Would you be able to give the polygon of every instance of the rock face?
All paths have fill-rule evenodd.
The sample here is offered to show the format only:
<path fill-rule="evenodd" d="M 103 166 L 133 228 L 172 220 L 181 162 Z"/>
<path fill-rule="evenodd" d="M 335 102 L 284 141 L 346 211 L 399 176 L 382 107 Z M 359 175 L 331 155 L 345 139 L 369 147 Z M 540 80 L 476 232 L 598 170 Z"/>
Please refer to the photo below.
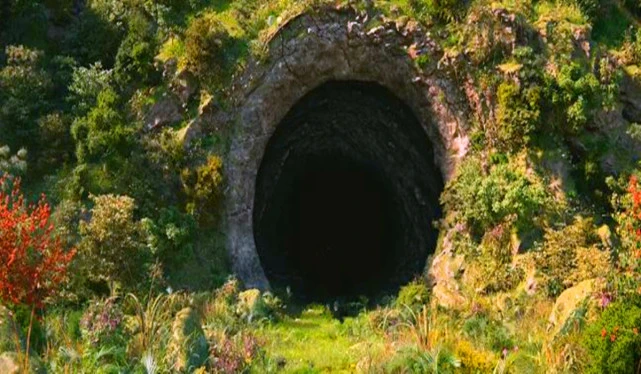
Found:
<path fill-rule="evenodd" d="M 232 123 L 236 133 L 232 139 L 226 173 L 229 186 L 227 201 L 228 246 L 234 270 L 246 286 L 267 289 L 269 285 L 258 257 L 254 240 L 253 216 L 256 176 L 268 142 L 287 113 L 301 98 L 318 86 L 329 81 L 349 81 L 374 82 L 388 89 L 411 108 L 433 146 L 435 163 L 446 181 L 450 178 L 459 159 L 466 154 L 468 141 L 466 133 L 467 107 L 465 96 L 445 71 L 437 67 L 443 53 L 414 22 L 385 22 L 382 26 L 367 30 L 366 16 L 348 8 L 343 10 L 327 10 L 315 15 L 303 14 L 284 24 L 271 40 L 266 58 L 261 61 L 250 62 L 243 75 L 237 80 L 233 89 L 233 108 L 215 116 L 205 123 L 198 123 L 189 130 L 204 135 L 222 126 L 220 122 Z M 427 55 L 428 66 L 420 70 L 412 59 L 420 54 Z M 184 139 L 194 139 L 194 135 L 186 133 Z M 413 44 L 412 53 L 407 51 Z"/>
<path fill-rule="evenodd" d="M 185 372 L 194 370 L 204 365 L 208 358 L 209 352 L 209 346 L 203 332 L 198 315 L 192 308 L 185 308 L 177 313 L 172 326 L 172 334 L 170 339 L 168 351 L 170 360 L 172 364 L 172 369 L 178 372 Z"/>
<path fill-rule="evenodd" d="M 148 111 L 145 116 L 145 129 L 149 131 L 181 121 L 183 117 L 181 107 L 178 98 L 171 94 L 168 95 L 158 100 Z"/>
<path fill-rule="evenodd" d="M 444 238 L 442 246 L 443 250 L 434 257 L 428 275 L 433 286 L 432 291 L 433 300 L 440 306 L 446 308 L 454 310 L 459 310 L 467 306 L 467 302 L 460 290 L 459 283 L 456 278 L 462 268 L 464 260 L 464 256 L 460 255 L 453 255 L 451 248 L 447 234 Z"/>
<path fill-rule="evenodd" d="M 185 69 L 177 73 L 175 77 L 172 82 L 172 88 L 175 93 L 184 105 L 186 104 L 193 95 L 197 92 L 198 88 L 198 81 L 191 72 Z"/>

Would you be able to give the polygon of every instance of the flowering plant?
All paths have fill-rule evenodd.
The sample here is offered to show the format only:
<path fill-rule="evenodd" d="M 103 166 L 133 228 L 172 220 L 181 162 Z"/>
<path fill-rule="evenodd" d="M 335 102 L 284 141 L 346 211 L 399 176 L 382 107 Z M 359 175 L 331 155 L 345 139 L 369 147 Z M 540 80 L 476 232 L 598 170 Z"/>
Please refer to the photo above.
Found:
<path fill-rule="evenodd" d="M 124 316 L 122 311 L 117 302 L 116 298 L 112 297 L 102 301 L 93 302 L 85 312 L 80 322 L 80 327 L 84 337 L 93 345 L 97 345 L 113 337 L 121 325 Z"/>

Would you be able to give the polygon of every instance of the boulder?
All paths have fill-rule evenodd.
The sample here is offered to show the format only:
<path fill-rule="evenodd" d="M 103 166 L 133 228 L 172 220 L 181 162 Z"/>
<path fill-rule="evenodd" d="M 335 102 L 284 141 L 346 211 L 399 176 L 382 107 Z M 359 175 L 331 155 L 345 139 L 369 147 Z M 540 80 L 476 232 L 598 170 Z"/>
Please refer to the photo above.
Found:
<path fill-rule="evenodd" d="M 42 363 L 38 357 L 32 356 L 29 357 L 29 367 L 26 372 L 23 368 L 23 361 L 19 354 L 15 352 L 5 352 L 0 355 L 0 373 L 5 374 L 23 374 L 27 372 L 31 374 L 42 374 L 47 373 Z"/>
<path fill-rule="evenodd" d="M 600 287 L 600 283 L 598 279 L 590 279 L 581 282 L 574 286 L 567 289 L 559 295 L 556 300 L 548 320 L 548 331 L 553 331 L 552 336 L 556 336 L 564 327 L 574 313 L 582 306 L 584 302 L 598 291 Z"/>
<path fill-rule="evenodd" d="M 432 297 L 438 305 L 448 309 L 458 310 L 465 307 L 466 301 L 460 290 L 459 284 L 456 278 L 463 267 L 464 255 L 455 255 L 452 251 L 449 237 L 446 235 L 443 241 L 442 250 L 434 259 L 428 272 L 428 276 L 432 284 Z"/>
<path fill-rule="evenodd" d="M 185 308 L 178 312 L 172 325 L 172 332 L 168 347 L 168 356 L 174 371 L 181 372 L 189 372 L 203 366 L 207 361 L 209 354 L 209 346 L 200 323 L 200 319 L 196 311 L 191 308 Z"/>

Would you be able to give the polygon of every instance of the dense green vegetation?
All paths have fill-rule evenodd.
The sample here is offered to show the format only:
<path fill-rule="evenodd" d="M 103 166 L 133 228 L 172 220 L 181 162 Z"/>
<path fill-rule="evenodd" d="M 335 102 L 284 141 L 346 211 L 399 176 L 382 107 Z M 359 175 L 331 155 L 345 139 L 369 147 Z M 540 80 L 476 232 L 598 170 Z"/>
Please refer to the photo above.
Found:
<path fill-rule="evenodd" d="M 635 373 L 641 365 L 641 270 L 641 166 L 641 113 L 635 113 L 641 85 L 641 3 L 637 0 L 382 0 L 358 2 L 319 0 L 50 0 L 10 0 L 0 3 L 0 175 L 20 176 L 27 199 L 34 202 L 44 192 L 52 206 L 53 236 L 76 254 L 66 270 L 64 286 L 38 304 L 0 297 L 0 366 L 15 354 L 29 352 L 31 371 L 96 373 L 219 372 L 512 372 L 517 373 L 580 372 Z M 367 12 L 373 28 L 381 15 L 393 20 L 412 19 L 427 28 L 443 53 L 438 67 L 475 95 L 469 95 L 471 148 L 441 197 L 446 215 L 438 224 L 442 234 L 438 250 L 465 261 L 446 282 L 448 293 L 433 291 L 425 275 L 388 298 L 330 305 L 296 306 L 284 295 L 246 291 L 230 276 L 221 215 L 230 128 L 202 138 L 187 151 L 182 144 L 185 127 L 198 116 L 201 104 L 213 99 L 224 108 L 229 98 L 230 84 L 250 59 L 262 59 L 270 36 L 288 20 L 305 11 L 321 11 L 325 5 L 351 7 Z M 0 253 L 10 254 L 14 244 L 2 242 L 4 216 L 0 217 Z M 150 113 L 169 106 L 176 109 L 158 123 Z M 0 290 L 15 280 L 10 273 L 0 280 Z M 424 56 L 413 56 L 419 69 L 428 66 Z M 13 263 L 0 257 L 0 274 Z"/>

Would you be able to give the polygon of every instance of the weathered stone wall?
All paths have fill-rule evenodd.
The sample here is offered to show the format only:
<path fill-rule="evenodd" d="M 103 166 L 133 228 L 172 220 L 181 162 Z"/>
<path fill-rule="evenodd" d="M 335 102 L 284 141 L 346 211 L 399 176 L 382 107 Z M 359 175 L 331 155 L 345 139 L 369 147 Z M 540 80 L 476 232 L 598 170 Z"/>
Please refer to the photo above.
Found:
<path fill-rule="evenodd" d="M 224 126 L 233 126 L 234 132 L 226 168 L 228 185 L 226 218 L 229 249 L 235 273 L 250 287 L 269 288 L 257 254 L 252 224 L 256 177 L 267 143 L 281 121 L 293 105 L 308 92 L 326 82 L 345 80 L 375 82 L 389 90 L 411 108 L 432 143 L 435 161 L 446 182 L 451 177 L 459 160 L 465 155 L 467 148 L 466 122 L 467 104 L 464 95 L 445 71 L 437 68 L 443 52 L 430 39 L 429 33 L 412 21 L 403 20 L 398 22 L 383 20 L 382 25 L 366 30 L 367 16 L 348 9 L 322 11 L 301 15 L 289 21 L 274 35 L 269 45 L 266 59 L 250 62 L 244 73 L 236 82 L 233 95 L 233 107 L 226 111 L 206 112 L 196 126 L 189 129 L 186 138 L 191 139 Z M 427 68 L 417 68 L 411 54 L 426 53 Z"/>

